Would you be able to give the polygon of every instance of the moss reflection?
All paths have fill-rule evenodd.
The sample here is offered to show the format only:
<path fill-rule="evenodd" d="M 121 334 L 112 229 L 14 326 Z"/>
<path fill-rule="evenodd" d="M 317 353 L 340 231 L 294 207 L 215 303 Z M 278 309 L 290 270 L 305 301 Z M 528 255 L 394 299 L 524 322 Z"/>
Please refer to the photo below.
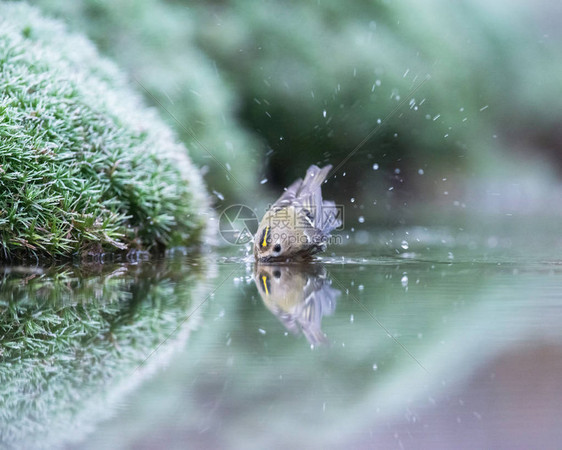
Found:
<path fill-rule="evenodd" d="M 180 259 L 167 259 L 156 263 L 57 267 L 50 269 L 0 268 L 0 397 L 0 440 L 5 447 L 36 448 L 57 446 L 80 438 L 100 421 L 110 415 L 112 405 L 164 362 L 184 343 L 197 322 L 193 299 L 204 298 L 206 287 L 202 282 L 209 274 L 209 266 L 205 264 L 191 265 Z M 155 349 L 159 350 L 147 360 Z"/>

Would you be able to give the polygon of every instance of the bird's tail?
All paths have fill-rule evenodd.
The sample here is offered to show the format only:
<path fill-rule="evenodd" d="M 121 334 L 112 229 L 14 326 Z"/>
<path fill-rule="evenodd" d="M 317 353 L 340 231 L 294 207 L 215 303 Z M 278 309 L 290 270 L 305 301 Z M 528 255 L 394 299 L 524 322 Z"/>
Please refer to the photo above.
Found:
<path fill-rule="evenodd" d="M 312 165 L 307 169 L 306 175 L 299 188 L 297 196 L 300 197 L 304 197 L 315 193 L 320 190 L 322 184 L 325 180 L 329 172 L 332 168 L 332 165 L 328 165 L 321 169 L 317 165 Z"/>

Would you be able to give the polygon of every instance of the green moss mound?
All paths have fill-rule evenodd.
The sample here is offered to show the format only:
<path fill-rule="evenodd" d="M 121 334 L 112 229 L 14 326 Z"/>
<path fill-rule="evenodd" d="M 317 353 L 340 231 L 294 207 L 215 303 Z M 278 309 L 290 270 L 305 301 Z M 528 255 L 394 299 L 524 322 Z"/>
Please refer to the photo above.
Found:
<path fill-rule="evenodd" d="M 212 217 L 200 174 L 190 161 L 183 146 L 153 111 L 145 107 L 124 76 L 113 64 L 100 57 L 90 42 L 78 35 L 69 34 L 59 22 L 44 19 L 36 10 L 24 4 L 0 3 L 0 259 L 25 255 L 68 256 L 76 253 L 124 250 L 134 248 L 146 249 L 196 243 Z"/>

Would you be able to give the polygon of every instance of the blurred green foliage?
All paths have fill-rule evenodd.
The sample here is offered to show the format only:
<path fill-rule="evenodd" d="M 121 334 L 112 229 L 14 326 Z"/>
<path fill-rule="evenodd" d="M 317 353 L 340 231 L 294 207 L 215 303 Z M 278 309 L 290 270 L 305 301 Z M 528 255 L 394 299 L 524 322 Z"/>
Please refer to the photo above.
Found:
<path fill-rule="evenodd" d="M 460 190 L 464 181 L 474 175 L 503 175 L 502 166 L 511 162 L 515 150 L 525 138 L 527 153 L 556 145 L 556 126 L 561 114 L 556 93 L 561 64 L 557 54 L 555 37 L 543 36 L 532 12 L 539 7 L 520 2 L 446 1 L 413 2 L 313 0 L 289 3 L 276 0 L 249 2 L 238 0 L 208 2 L 143 0 L 137 1 L 82 0 L 69 4 L 60 0 L 39 0 L 42 9 L 65 18 L 72 27 L 83 29 L 103 50 L 132 72 L 181 124 L 168 117 L 185 140 L 199 163 L 209 164 L 209 184 L 232 199 L 247 200 L 256 181 L 265 177 L 278 186 L 287 185 L 312 163 L 332 163 L 335 167 L 380 124 L 380 128 L 339 171 L 335 189 L 350 187 L 359 199 L 395 202 L 432 199 L 443 191 L 438 182 L 445 177 L 455 177 Z M 238 177 L 247 190 L 234 183 L 183 127 L 192 130 L 202 144 Z M 379 172 L 371 171 L 376 162 Z"/>
<path fill-rule="evenodd" d="M 201 176 L 189 159 L 184 148 L 166 125 L 159 120 L 154 111 L 144 107 L 140 97 L 131 90 L 126 80 L 113 64 L 100 57 L 91 44 L 81 36 L 69 34 L 60 23 L 42 18 L 37 10 L 22 4 L 0 3 L 0 190 L 0 259 L 30 255 L 69 256 L 75 253 L 99 253 L 105 250 L 148 249 L 157 246 L 188 245 L 197 243 L 212 216 Z"/>

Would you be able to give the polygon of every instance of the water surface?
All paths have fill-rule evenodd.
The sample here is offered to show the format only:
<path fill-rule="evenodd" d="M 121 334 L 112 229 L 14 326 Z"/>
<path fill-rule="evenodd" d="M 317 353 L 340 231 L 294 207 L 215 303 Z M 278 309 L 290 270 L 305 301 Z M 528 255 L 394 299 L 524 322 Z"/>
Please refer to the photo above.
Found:
<path fill-rule="evenodd" d="M 48 447 L 97 448 L 360 448 L 488 448 L 555 447 L 562 439 L 562 377 L 562 302 L 562 261 L 557 258 L 561 242 L 552 239 L 538 247 L 533 239 L 483 237 L 464 240 L 437 232 L 424 235 L 410 231 L 405 237 L 396 231 L 392 243 L 376 234 L 381 244 L 347 245 L 309 267 L 273 266 L 258 269 L 234 247 L 196 261 L 179 255 L 159 262 L 107 265 L 97 275 L 72 273 L 66 284 L 64 303 L 37 303 L 37 296 L 22 296 L 38 276 L 23 282 L 23 275 L 5 274 L 4 293 L 21 292 L 4 303 L 4 323 L 8 312 L 22 316 L 63 315 L 84 302 L 76 320 L 105 322 L 78 336 L 66 336 L 64 343 L 41 354 L 23 336 L 11 331 L 9 346 L 26 345 L 25 350 L 4 352 L 3 377 L 14 389 L 3 392 L 19 409 L 4 410 L 3 440 L 8 445 L 48 443 Z M 53 422 L 48 441 L 41 440 L 47 418 Z M 45 414 L 38 414 L 35 406 L 39 400 Z M 98 307 L 87 299 L 98 298 Z"/>

